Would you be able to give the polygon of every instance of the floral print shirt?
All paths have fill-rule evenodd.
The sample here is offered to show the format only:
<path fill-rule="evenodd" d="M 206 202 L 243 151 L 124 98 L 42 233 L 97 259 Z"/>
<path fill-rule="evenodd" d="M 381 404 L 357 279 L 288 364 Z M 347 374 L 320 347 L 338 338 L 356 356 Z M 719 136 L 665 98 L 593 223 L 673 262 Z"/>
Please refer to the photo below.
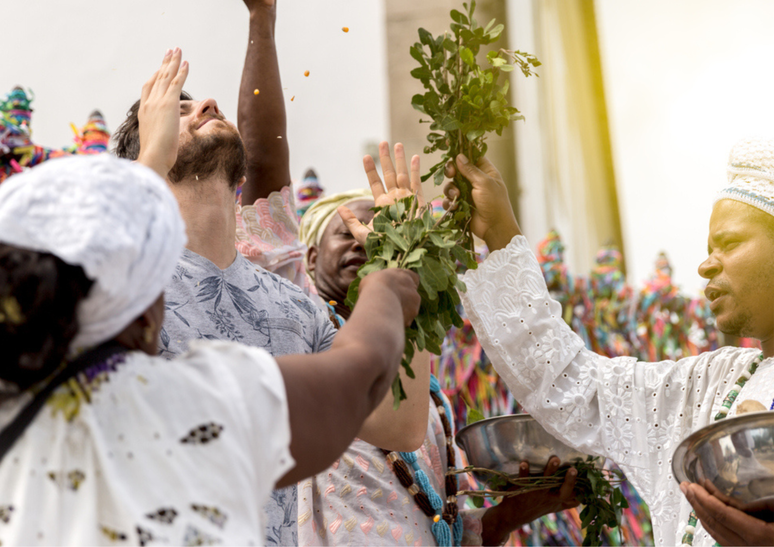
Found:
<path fill-rule="evenodd" d="M 174 277 L 165 290 L 165 318 L 160 338 L 160 355 L 169 358 L 185 351 L 190 341 L 200 339 L 233 341 L 265 349 L 273 356 L 315 353 L 329 349 L 336 331 L 328 317 L 296 285 L 252 263 L 239 253 L 231 266 L 223 270 L 207 259 L 186 249 L 180 259 Z M 273 545 L 297 544 L 296 519 L 296 487 L 291 487 L 275 491 L 267 507 L 268 517 L 267 543 Z"/>

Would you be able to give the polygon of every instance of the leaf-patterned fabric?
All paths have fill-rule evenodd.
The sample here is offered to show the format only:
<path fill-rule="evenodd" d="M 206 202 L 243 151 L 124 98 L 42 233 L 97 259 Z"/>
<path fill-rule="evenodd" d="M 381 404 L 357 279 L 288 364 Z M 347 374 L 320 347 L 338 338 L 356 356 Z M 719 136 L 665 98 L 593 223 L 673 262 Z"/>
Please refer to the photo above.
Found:
<path fill-rule="evenodd" d="M 283 379 L 274 359 L 263 350 L 224 342 L 196 342 L 189 353 L 169 361 L 137 352 L 128 353 L 125 361 L 107 374 L 107 380 L 95 384 L 88 370 L 76 380 L 82 385 L 62 384 L 0 464 L 0 542 L 5 545 L 106 545 L 129 544 L 152 545 L 263 545 L 265 540 L 265 505 L 275 482 L 295 464 L 289 451 L 290 427 Z M 0 427 L 6 426 L 28 398 L 19 396 L 0 407 Z M 61 400 L 88 392 L 91 396 L 69 415 L 59 411 Z"/>
<path fill-rule="evenodd" d="M 650 508 L 656 545 L 679 545 L 691 509 L 672 474 L 672 456 L 679 442 L 694 431 L 711 423 L 725 396 L 760 350 L 728 347 L 677 361 L 645 363 L 629 357 L 607 358 L 588 351 L 583 342 L 563 321 L 561 306 L 550 297 L 537 261 L 524 236 L 516 236 L 505 249 L 493 252 L 477 270 L 467 272 L 463 278 L 469 290 L 462 297 L 465 308 L 482 345 L 497 371 L 522 405 L 554 436 L 587 453 L 608 457 L 619 465 Z M 734 416 L 738 402 L 754 400 L 770 409 L 774 395 L 774 360 L 766 359 L 743 388 L 729 414 Z M 714 541 L 699 524 L 693 542 L 694 546 L 712 546 Z"/>
<path fill-rule="evenodd" d="M 315 353 L 329 349 L 336 331 L 328 317 L 296 285 L 252 263 L 239 253 L 231 266 L 223 270 L 207 259 L 185 248 L 172 280 L 165 290 L 165 319 L 160 338 L 160 355 L 169 357 L 183 353 L 191 340 L 201 339 L 233 341 L 264 349 L 274 356 Z M 267 543 L 271 545 L 297 545 L 297 494 L 295 485 L 273 492 L 267 508 L 268 516 Z"/>

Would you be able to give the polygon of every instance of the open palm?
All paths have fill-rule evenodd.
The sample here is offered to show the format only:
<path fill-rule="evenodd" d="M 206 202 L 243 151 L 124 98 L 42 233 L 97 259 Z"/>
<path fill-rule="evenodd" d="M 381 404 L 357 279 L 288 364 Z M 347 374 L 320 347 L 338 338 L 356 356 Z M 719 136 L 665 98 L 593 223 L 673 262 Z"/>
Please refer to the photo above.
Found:
<path fill-rule="evenodd" d="M 384 140 L 379 146 L 379 154 L 384 180 L 380 177 L 373 158 L 369 155 L 364 157 L 363 163 L 369 185 L 373 194 L 375 205 L 379 207 L 388 206 L 400 199 L 416 195 L 418 202 L 418 208 L 425 204 L 420 177 L 420 162 L 418 154 L 411 158 L 410 171 L 407 163 L 404 148 L 400 142 L 394 145 L 395 162 L 394 166 L 390 155 L 389 144 Z M 357 241 L 364 244 L 368 234 L 372 229 L 373 223 L 364 226 L 347 207 L 342 206 L 338 210 L 344 222 Z"/>

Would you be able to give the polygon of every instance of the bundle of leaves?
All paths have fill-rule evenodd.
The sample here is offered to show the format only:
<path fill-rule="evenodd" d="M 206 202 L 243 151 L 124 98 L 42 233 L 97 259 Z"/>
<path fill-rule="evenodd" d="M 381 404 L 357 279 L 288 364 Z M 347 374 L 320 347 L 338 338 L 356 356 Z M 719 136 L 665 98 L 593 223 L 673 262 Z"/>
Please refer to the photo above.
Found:
<path fill-rule="evenodd" d="M 487 53 L 488 69 L 477 65 L 476 56 L 482 47 L 496 42 L 504 28 L 493 20 L 482 28 L 473 17 L 477 3 L 463 4 L 466 14 L 452 9 L 450 31 L 436 37 L 420 27 L 419 40 L 409 52 L 421 65 L 411 72 L 425 86 L 426 94 L 413 96 L 412 105 L 432 119 L 425 152 L 443 151 L 442 161 L 432 167 L 422 180 L 433 177 L 437 186 L 443 181 L 445 163 L 463 151 L 474 164 L 486 151 L 485 135 L 493 131 L 500 135 L 511 120 L 522 118 L 517 109 L 508 105 L 508 83 L 500 83 L 501 73 L 512 71 L 517 65 L 527 77 L 540 64 L 533 55 L 502 49 Z M 402 363 L 409 377 L 414 377 L 410 364 L 416 350 L 425 350 L 440 355 L 442 341 L 451 326 L 461 327 L 463 323 L 455 307 L 461 303 L 457 291 L 465 291 L 464 285 L 456 276 L 456 260 L 471 270 L 476 268 L 469 226 L 471 213 L 470 186 L 461 176 L 455 181 L 461 192 L 460 201 L 438 221 L 433 220 L 431 207 L 418 207 L 416 196 L 404 199 L 389 207 L 376 208 L 372 233 L 368 236 L 366 251 L 368 260 L 349 289 L 346 304 L 354 307 L 360 279 L 369 273 L 391 267 L 409 268 L 419 274 L 422 302 L 419 314 L 406 332 L 406 345 Z M 398 376 L 393 385 L 396 409 L 406 396 Z"/>
<path fill-rule="evenodd" d="M 494 49 L 485 54 L 489 67 L 483 68 L 477 64 L 477 56 L 482 47 L 488 46 L 500 39 L 504 26 L 493 19 L 485 26 L 480 26 L 474 17 L 476 2 L 472 0 L 469 5 L 464 2 L 465 14 L 455 9 L 450 12 L 452 20 L 449 31 L 435 37 L 423 28 L 419 28 L 419 41 L 410 48 L 411 56 L 421 65 L 410 72 L 412 76 L 420 80 L 426 91 L 413 97 L 412 106 L 432 119 L 420 122 L 429 123 L 431 132 L 426 136 L 429 143 L 424 153 L 443 151 L 442 159 L 422 178 L 423 182 L 433 176 L 436 186 L 443 182 L 445 164 L 462 152 L 474 163 L 487 152 L 486 133 L 494 132 L 500 135 L 512 120 L 523 119 L 518 110 L 508 104 L 509 82 L 500 82 L 502 73 L 513 71 L 517 66 L 525 76 L 534 75 L 533 69 L 541 64 L 533 54 L 503 49 Z M 470 184 L 459 175 L 455 181 L 461 193 L 460 209 L 469 214 Z"/>
<path fill-rule="evenodd" d="M 377 207 L 373 223 L 373 230 L 368 236 L 365 247 L 368 261 L 358 270 L 358 276 L 349 288 L 346 304 L 352 308 L 357 299 L 359 285 L 362 278 L 369 273 L 389 268 L 405 268 L 417 273 L 420 281 L 418 290 L 421 297 L 421 306 L 418 314 L 410 326 L 405 329 L 406 342 L 402 364 L 410 378 L 415 378 L 410 365 L 416 350 L 425 350 L 440 355 L 442 341 L 452 325 L 462 328 L 463 322 L 457 310 L 460 300 L 457 290 L 465 292 L 465 284 L 456 276 L 456 260 L 470 268 L 475 268 L 476 264 L 473 253 L 462 246 L 463 231 L 457 228 L 458 224 L 466 221 L 461 211 L 447 212 L 437 220 L 433 217 L 432 207 L 428 205 L 419 207 L 416 195 L 402 199 L 387 207 Z M 400 377 L 397 375 L 392 387 L 395 409 L 406 397 Z"/>
<path fill-rule="evenodd" d="M 623 509 L 628 508 L 629 504 L 618 486 L 625 480 L 621 471 L 617 469 L 606 469 L 602 467 L 602 458 L 589 456 L 585 461 L 578 461 L 572 465 L 578 470 L 575 487 L 575 491 L 578 501 L 584 506 L 580 514 L 582 527 L 585 531 L 583 545 L 598 546 L 602 544 L 603 527 L 614 528 L 619 527 Z M 569 466 L 562 467 L 552 476 L 534 475 L 524 477 L 514 476 L 487 469 L 470 466 L 463 469 L 450 471 L 455 474 L 474 472 L 488 476 L 486 482 L 487 488 L 483 490 L 461 490 L 458 495 L 470 495 L 476 505 L 483 506 L 483 498 L 511 497 L 539 490 L 559 488 L 563 483 Z"/>

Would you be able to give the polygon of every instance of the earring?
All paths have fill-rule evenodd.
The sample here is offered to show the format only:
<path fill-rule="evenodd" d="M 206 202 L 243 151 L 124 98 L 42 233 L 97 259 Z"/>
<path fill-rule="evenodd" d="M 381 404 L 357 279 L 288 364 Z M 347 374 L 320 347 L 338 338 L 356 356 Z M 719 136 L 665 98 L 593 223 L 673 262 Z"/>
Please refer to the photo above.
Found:
<path fill-rule="evenodd" d="M 155 328 L 155 324 L 151 321 L 143 330 L 143 339 L 146 344 L 151 344 L 154 342 Z"/>

